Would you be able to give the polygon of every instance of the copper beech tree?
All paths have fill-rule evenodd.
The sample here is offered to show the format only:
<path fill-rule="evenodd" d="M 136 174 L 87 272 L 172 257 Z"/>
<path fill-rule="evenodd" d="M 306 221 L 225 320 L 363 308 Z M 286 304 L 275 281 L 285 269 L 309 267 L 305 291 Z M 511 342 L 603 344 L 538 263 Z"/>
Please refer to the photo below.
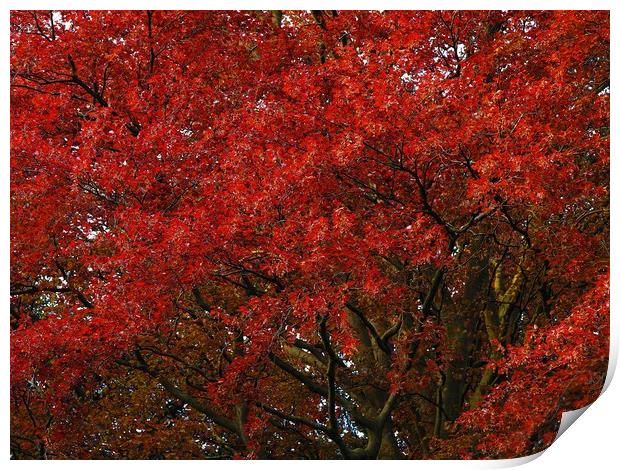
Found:
<path fill-rule="evenodd" d="M 609 104 L 609 17 L 607 12 L 552 12 L 122 11 L 14 11 L 11 15 L 11 450 L 13 458 L 428 458 L 495 458 L 527 455 L 545 448 L 554 438 L 561 413 L 591 403 L 599 394 L 606 374 L 608 338 Z"/>

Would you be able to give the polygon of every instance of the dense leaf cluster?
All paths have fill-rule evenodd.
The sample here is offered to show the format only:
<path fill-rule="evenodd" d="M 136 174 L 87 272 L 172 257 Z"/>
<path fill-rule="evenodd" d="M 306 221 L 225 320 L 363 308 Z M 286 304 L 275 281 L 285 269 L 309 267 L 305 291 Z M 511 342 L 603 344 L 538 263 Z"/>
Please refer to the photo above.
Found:
<path fill-rule="evenodd" d="M 527 455 L 551 443 L 561 412 L 594 401 L 604 381 L 608 346 L 609 96 L 609 17 L 607 12 L 416 11 L 412 12 L 15 11 L 11 16 L 11 445 L 13 458 L 491 458 Z"/>

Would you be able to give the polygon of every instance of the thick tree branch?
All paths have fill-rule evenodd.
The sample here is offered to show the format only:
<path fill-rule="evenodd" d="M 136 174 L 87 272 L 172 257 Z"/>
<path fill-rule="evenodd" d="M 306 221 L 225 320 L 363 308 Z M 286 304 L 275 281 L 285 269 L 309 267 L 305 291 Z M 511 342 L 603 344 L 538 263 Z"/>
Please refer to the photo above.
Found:
<path fill-rule="evenodd" d="M 116 360 L 119 364 L 139 370 L 144 372 L 158 381 L 166 391 L 176 398 L 185 403 L 204 415 L 213 422 L 221 426 L 232 433 L 236 434 L 244 444 L 247 444 L 247 437 L 243 431 L 235 422 L 223 416 L 217 412 L 210 406 L 183 391 L 175 385 L 158 371 L 148 366 L 145 359 L 137 349 L 134 354 L 137 360 L 137 364 L 132 363 L 124 360 Z"/>
<path fill-rule="evenodd" d="M 392 354 L 391 348 L 387 345 L 379 334 L 375 327 L 370 320 L 367 319 L 361 310 L 351 302 L 347 302 L 345 306 L 351 311 L 356 314 L 371 334 L 377 345 L 380 349 L 388 355 Z"/>

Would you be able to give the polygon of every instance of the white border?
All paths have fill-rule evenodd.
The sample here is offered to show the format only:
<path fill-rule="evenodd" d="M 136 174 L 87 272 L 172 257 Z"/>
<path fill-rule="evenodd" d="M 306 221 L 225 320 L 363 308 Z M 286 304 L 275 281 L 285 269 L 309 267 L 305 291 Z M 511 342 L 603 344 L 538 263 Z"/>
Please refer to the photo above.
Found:
<path fill-rule="evenodd" d="M 353 1 L 338 0 L 305 2 L 277 1 L 264 2 L 235 0 L 221 3 L 195 0 L 156 1 L 136 0 L 79 1 L 74 0 L 43 1 L 39 0 L 9 0 L 0 11 L 1 23 L 6 31 L 1 47 L 2 86 L 0 90 L 0 101 L 3 111 L 2 147 L 6 151 L 0 176 L 1 242 L 3 249 L 0 291 L 4 306 L 8 307 L 10 262 L 9 251 L 10 173 L 9 84 L 9 11 L 33 9 L 186 9 L 362 9 L 503 9 L 611 10 L 611 24 L 612 82 L 619 76 L 617 55 L 620 33 L 620 7 L 615 7 L 612 0 L 578 1 L 574 0 L 516 1 L 447 0 L 443 1 L 416 0 L 406 1 L 385 0 L 381 2 L 365 0 Z M 586 466 L 605 469 L 617 466 L 618 422 L 620 415 L 620 386 L 617 380 L 611 381 L 617 363 L 620 328 L 616 312 L 619 272 L 616 264 L 612 262 L 611 283 L 612 288 L 611 303 L 612 317 L 610 363 L 605 393 L 581 416 L 578 424 L 567 431 L 544 452 L 532 457 L 500 461 L 394 461 L 386 464 L 402 468 L 494 468 L 511 467 L 529 462 L 527 468 L 574 468 L 583 470 Z M 5 309 L 0 343 L 5 362 L 1 372 L 0 431 L 0 446 L 2 458 L 9 460 L 9 331 L 8 308 Z M 23 468 L 46 466 L 53 468 L 76 468 L 83 465 L 95 468 L 102 468 L 110 463 L 103 461 L 10 461 L 11 466 Z M 251 465 L 255 468 L 263 468 L 291 466 L 291 461 L 219 461 L 214 464 L 223 469 Z M 616 137 L 620 135 L 617 117 L 619 101 L 613 91 L 611 97 L 612 118 L 611 125 L 612 132 L 611 147 L 612 155 L 617 155 L 619 148 Z M 159 468 L 182 465 L 186 468 L 201 468 L 207 465 L 213 465 L 213 461 L 154 461 L 149 464 Z M 611 215 L 611 259 L 618 254 L 619 221 L 613 209 Z M 330 467 L 343 464 L 338 461 L 294 461 L 296 467 L 309 469 L 317 465 Z M 611 183 L 620 182 L 618 166 L 611 163 Z M 133 461 L 120 461 L 113 464 L 122 468 L 130 468 L 138 463 Z M 617 207 L 617 191 L 611 190 L 612 207 Z M 356 466 L 374 465 L 370 462 L 356 462 Z"/>

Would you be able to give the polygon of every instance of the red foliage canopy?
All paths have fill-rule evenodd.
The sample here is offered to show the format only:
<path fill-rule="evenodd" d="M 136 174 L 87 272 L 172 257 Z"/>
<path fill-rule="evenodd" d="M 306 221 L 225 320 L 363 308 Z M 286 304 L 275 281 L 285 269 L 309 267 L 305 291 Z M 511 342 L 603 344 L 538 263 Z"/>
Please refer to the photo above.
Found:
<path fill-rule="evenodd" d="M 597 396 L 605 376 L 608 338 L 609 92 L 609 18 L 607 12 L 136 12 L 18 12 L 11 15 L 11 305 L 12 449 L 14 457 L 154 457 L 378 458 L 511 457 L 538 451 L 551 442 L 561 412 L 588 403 Z"/>

